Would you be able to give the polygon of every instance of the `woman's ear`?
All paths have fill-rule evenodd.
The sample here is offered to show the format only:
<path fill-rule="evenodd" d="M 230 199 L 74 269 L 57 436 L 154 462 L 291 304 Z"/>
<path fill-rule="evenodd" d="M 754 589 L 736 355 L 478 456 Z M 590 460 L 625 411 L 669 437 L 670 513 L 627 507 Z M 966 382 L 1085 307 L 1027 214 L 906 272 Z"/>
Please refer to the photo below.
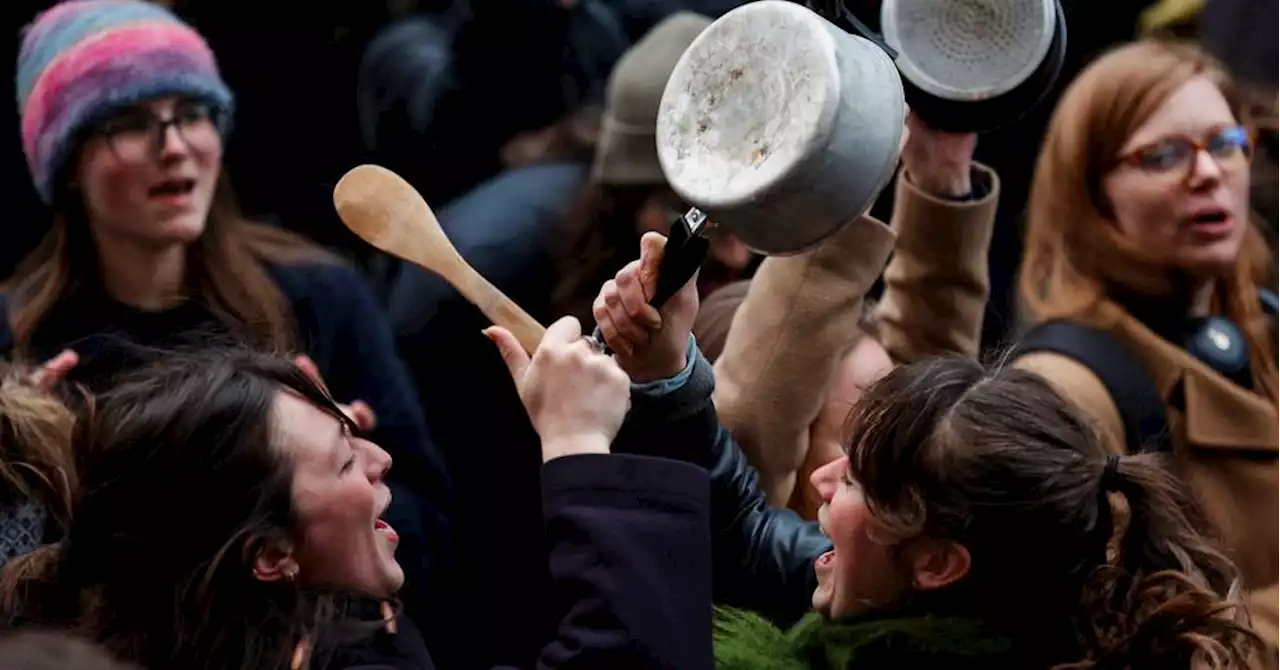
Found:
<path fill-rule="evenodd" d="M 299 566 L 295 557 L 292 544 L 286 540 L 256 541 L 251 539 L 246 541 L 246 551 L 251 552 L 253 573 L 256 579 L 263 582 L 292 581 L 298 576 Z M 253 544 L 258 544 L 256 551 Z"/>
<path fill-rule="evenodd" d="M 909 555 L 913 585 L 917 590 L 932 590 L 941 588 L 956 582 L 968 574 L 971 566 L 971 558 L 967 548 L 957 542 L 923 539 L 912 545 Z"/>

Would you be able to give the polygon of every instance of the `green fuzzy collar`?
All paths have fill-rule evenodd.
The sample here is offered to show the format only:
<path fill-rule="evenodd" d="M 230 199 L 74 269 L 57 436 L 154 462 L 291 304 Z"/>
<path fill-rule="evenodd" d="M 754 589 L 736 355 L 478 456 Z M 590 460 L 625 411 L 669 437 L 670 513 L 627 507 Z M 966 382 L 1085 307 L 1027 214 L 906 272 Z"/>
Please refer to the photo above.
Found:
<path fill-rule="evenodd" d="M 1007 666 L 1012 662 L 1011 643 L 974 619 L 934 616 L 909 616 L 894 618 L 855 617 L 831 623 L 818 614 L 809 614 L 789 631 L 783 632 L 754 613 L 723 609 L 716 612 L 714 635 L 716 661 L 718 670 L 843 670 L 855 667 L 861 670 L 878 667 L 892 668 L 931 667 L 973 667 L 994 668 Z"/>

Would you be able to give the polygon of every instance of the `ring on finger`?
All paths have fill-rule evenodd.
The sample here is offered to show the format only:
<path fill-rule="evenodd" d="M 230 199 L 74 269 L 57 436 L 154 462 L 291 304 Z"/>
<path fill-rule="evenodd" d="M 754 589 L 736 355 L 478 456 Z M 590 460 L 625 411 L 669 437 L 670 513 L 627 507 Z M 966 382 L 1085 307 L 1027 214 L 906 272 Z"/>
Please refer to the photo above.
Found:
<path fill-rule="evenodd" d="M 603 341 L 591 335 L 584 335 L 582 338 L 589 346 L 594 353 L 602 354 L 605 353 L 606 347 Z"/>

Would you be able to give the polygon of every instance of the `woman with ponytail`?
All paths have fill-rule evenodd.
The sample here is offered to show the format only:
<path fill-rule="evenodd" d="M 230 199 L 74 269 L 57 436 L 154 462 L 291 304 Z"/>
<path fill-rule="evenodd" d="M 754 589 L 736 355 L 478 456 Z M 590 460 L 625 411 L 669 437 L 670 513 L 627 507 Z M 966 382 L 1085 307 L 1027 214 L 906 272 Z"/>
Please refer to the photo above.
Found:
<path fill-rule="evenodd" d="M 729 670 L 776 668 L 853 668 L 956 667 L 973 663 L 985 668 L 1243 668 L 1261 660 L 1261 641 L 1249 626 L 1239 594 L 1239 573 L 1202 531 L 1206 526 L 1159 455 L 1110 456 L 1081 417 L 1037 375 L 1008 367 L 991 372 L 968 360 L 938 360 L 900 368 L 869 390 L 852 415 L 848 456 L 816 471 L 811 480 L 823 501 L 819 523 L 834 547 L 815 561 L 819 585 L 813 596 L 814 612 L 786 634 L 746 612 L 720 612 L 716 636 L 719 667 Z"/>
<path fill-rule="evenodd" d="M 722 670 L 887 669 L 923 667 L 1042 668 L 1245 668 L 1262 660 L 1263 648 L 1239 598 L 1241 579 L 1160 453 L 1119 457 L 1081 413 L 1038 374 L 1007 365 L 990 370 L 968 359 L 935 359 L 897 368 L 865 391 L 849 416 L 845 456 L 815 471 L 810 480 L 822 501 L 818 526 L 831 542 L 809 555 L 817 575 L 812 612 L 785 634 L 754 612 L 719 611 L 715 636 L 717 663 Z M 653 258 L 643 258 L 618 273 L 622 304 L 641 308 L 609 310 L 615 329 L 605 331 L 622 367 L 634 376 L 648 370 L 680 370 L 675 376 L 646 383 L 633 400 L 625 443 L 662 446 L 662 453 L 712 465 L 738 451 L 712 406 L 713 372 L 689 336 L 696 298 L 689 284 L 655 315 L 641 298 L 652 289 L 637 270 Z M 789 522 L 786 510 L 768 510 L 757 490 L 755 505 L 732 507 L 775 518 L 757 526 L 766 534 Z M 729 537 L 742 532 L 740 518 L 726 516 L 713 506 L 713 533 Z M 761 574 L 754 586 L 764 592 L 780 588 Z M 793 554 L 812 551 L 810 543 L 788 547 Z"/>

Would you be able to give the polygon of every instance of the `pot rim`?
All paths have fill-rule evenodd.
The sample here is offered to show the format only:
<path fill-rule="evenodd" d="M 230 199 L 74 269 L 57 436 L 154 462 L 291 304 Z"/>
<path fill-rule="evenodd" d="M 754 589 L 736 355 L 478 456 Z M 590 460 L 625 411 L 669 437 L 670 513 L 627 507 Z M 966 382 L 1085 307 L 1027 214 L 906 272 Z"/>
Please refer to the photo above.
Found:
<path fill-rule="evenodd" d="M 1014 90 L 1034 75 L 1049 54 L 1057 30 L 1058 14 L 1055 0 L 1038 0 L 1041 8 L 1040 32 L 1030 57 L 1015 74 L 995 84 L 977 89 L 965 89 L 950 85 L 931 76 L 919 67 L 902 44 L 899 15 L 911 0 L 885 0 L 881 6 L 881 29 L 884 39 L 899 54 L 896 63 L 903 77 L 925 93 L 944 100 L 960 102 L 971 102 L 995 98 Z M 940 4 L 939 0 L 914 0 L 930 4 Z M 965 0 L 942 0 L 946 2 L 961 2 Z"/>

